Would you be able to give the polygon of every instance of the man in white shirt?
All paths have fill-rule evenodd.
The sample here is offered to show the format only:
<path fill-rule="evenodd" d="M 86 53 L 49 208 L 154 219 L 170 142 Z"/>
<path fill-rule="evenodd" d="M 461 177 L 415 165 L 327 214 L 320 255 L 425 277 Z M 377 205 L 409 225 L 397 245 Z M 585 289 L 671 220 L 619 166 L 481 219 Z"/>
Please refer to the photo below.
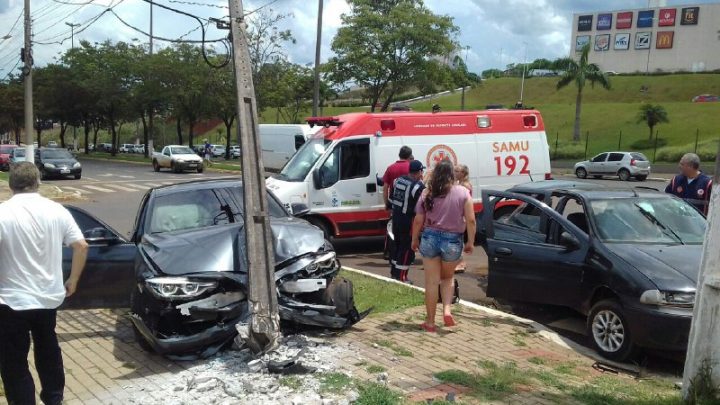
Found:
<path fill-rule="evenodd" d="M 62 356 L 55 331 L 56 310 L 66 298 L 74 293 L 86 262 L 88 246 L 79 228 L 70 213 L 61 205 L 38 195 L 39 171 L 32 163 L 24 162 L 11 166 L 8 184 L 13 194 L 11 199 L 0 205 L 0 371 L 8 404 L 35 404 L 35 387 L 27 362 L 31 335 L 34 346 L 35 363 L 42 387 L 40 397 L 44 404 L 62 404 L 65 381 Z M 73 252 L 71 275 L 63 284 L 62 260 L 62 246 L 72 246 Z"/>

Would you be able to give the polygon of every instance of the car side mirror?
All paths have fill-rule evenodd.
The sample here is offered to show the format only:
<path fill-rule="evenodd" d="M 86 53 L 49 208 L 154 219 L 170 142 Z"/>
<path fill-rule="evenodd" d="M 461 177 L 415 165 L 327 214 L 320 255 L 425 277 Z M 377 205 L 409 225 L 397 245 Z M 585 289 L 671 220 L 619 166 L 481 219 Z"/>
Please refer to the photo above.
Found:
<path fill-rule="evenodd" d="M 319 169 L 315 169 L 312 174 L 313 180 L 313 184 L 315 188 L 315 189 L 319 190 L 323 188 L 322 185 L 322 177 L 321 173 Z"/>
<path fill-rule="evenodd" d="M 90 245 L 111 245 L 119 241 L 119 238 L 109 230 L 105 228 L 99 227 L 82 232 L 86 241 Z"/>
<path fill-rule="evenodd" d="M 376 174 L 376 182 L 377 186 L 382 187 L 384 186 L 384 182 L 383 178 L 379 175 Z"/>
<path fill-rule="evenodd" d="M 560 244 L 569 250 L 576 250 L 580 248 L 580 241 L 572 234 L 568 232 L 562 232 L 560 236 Z"/>
<path fill-rule="evenodd" d="M 301 203 L 292 203 L 291 206 L 291 211 L 293 216 L 297 217 L 301 217 L 309 213 L 310 212 L 310 208 L 305 204 Z"/>

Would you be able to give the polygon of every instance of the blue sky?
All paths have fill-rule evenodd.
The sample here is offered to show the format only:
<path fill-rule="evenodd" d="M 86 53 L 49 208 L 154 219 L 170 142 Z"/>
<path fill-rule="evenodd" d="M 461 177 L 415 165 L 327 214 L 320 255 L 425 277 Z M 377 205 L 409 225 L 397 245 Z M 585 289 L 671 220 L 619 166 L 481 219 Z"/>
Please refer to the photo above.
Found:
<path fill-rule="evenodd" d="M 464 46 L 469 46 L 468 63 L 471 70 L 478 71 L 523 61 L 526 44 L 528 61 L 538 58 L 552 59 L 569 54 L 572 17 L 574 13 L 648 7 L 648 0 L 511 0 L 425 0 L 426 5 L 435 12 L 452 16 L 460 30 L 458 41 Z M 106 13 L 93 24 L 88 26 L 88 22 L 110 6 L 123 20 L 147 32 L 149 24 L 149 5 L 141 0 L 32 0 L 34 27 L 34 40 L 38 42 L 65 42 L 34 46 L 35 64 L 42 65 L 52 62 L 54 57 L 70 47 L 70 29 L 64 22 L 84 23 L 75 39 L 94 42 L 108 39 L 128 41 L 136 39 L 146 43 L 148 38 L 125 26 L 111 13 Z M 245 0 L 244 5 L 246 11 L 268 4 L 274 11 L 293 14 L 285 22 L 284 26 L 292 31 L 297 40 L 296 44 L 287 46 L 287 53 L 293 62 L 304 64 L 311 63 L 314 57 L 317 0 Z M 0 41 L 0 78 L 4 77 L 17 61 L 22 41 L 22 20 L 11 30 L 14 23 L 22 13 L 22 0 L 0 0 L 0 39 L 8 33 L 12 38 Z M 160 3 L 206 18 L 222 18 L 228 14 L 227 1 L 217 0 L 155 0 Z M 155 35 L 175 39 L 198 26 L 194 20 L 155 8 Z M 346 0 L 325 0 L 322 56 L 324 60 L 331 56 L 330 44 L 341 22 L 340 15 L 349 10 Z M 676 6 L 690 3 L 670 0 L 650 1 L 661 5 Z M 211 27 L 206 37 L 215 38 L 226 34 Z M 199 39 L 201 34 L 197 30 L 186 38 Z M 714 3 L 718 0 L 700 0 L 690 4 Z M 156 46 L 168 46 L 159 40 Z"/>

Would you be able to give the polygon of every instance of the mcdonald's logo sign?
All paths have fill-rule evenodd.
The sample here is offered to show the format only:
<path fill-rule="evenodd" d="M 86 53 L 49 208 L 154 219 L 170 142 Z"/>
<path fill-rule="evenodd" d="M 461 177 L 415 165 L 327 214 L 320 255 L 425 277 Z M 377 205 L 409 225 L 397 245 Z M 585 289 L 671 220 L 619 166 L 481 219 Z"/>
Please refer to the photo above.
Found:
<path fill-rule="evenodd" d="M 674 31 L 665 31 L 663 32 L 658 32 L 656 39 L 656 49 L 670 49 L 673 47 Z"/>

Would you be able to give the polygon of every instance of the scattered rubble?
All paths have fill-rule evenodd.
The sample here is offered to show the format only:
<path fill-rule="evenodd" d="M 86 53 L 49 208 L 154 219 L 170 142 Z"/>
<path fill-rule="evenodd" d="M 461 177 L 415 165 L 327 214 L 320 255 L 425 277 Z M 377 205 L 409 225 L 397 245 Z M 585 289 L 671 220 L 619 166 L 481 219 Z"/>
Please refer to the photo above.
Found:
<path fill-rule="evenodd" d="M 201 403 L 214 404 L 281 404 L 346 405 L 358 399 L 358 393 L 352 389 L 341 393 L 326 393 L 321 390 L 322 376 L 329 372 L 342 372 L 335 361 L 353 354 L 357 356 L 356 350 L 347 343 L 340 345 L 329 343 L 323 339 L 299 335 L 289 335 L 281 338 L 278 348 L 272 352 L 259 356 L 254 356 L 249 348 L 222 352 L 211 358 L 198 362 L 179 374 L 154 376 L 164 389 L 160 392 L 148 392 L 139 387 L 140 380 L 136 386 L 128 385 L 126 392 L 132 393 L 129 403 L 140 404 L 166 404 L 177 405 Z M 295 384 L 285 383 L 288 378 L 297 379 Z"/>

